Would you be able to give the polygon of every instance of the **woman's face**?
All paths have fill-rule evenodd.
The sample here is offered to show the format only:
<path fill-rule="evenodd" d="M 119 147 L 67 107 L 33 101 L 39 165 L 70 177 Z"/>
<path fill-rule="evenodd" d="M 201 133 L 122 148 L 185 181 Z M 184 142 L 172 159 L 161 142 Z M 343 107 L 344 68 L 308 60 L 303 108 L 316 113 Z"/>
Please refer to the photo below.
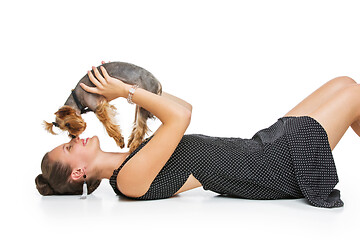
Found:
<path fill-rule="evenodd" d="M 100 149 L 99 140 L 97 136 L 93 136 L 95 137 L 85 139 L 75 138 L 69 142 L 61 145 L 55 148 L 49 152 L 49 158 L 55 160 L 59 161 L 65 164 L 69 164 L 73 169 L 75 168 L 82 167 L 86 166 L 94 160 L 97 154 L 96 154 Z"/>

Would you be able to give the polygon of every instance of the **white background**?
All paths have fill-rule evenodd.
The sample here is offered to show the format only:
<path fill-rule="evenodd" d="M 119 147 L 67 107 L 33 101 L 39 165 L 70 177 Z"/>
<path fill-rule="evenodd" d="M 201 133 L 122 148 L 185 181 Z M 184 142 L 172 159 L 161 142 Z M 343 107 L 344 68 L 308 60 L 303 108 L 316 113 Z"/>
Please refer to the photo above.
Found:
<path fill-rule="evenodd" d="M 115 196 L 106 180 L 85 202 L 75 197 L 41 197 L 36 190 L 34 180 L 40 172 L 40 161 L 45 152 L 68 140 L 66 134 L 53 136 L 43 131 L 42 120 L 53 121 L 55 112 L 64 102 L 77 82 L 91 67 L 99 65 L 102 60 L 130 62 L 148 69 L 161 81 L 164 91 L 184 99 L 193 105 L 192 121 L 186 134 L 198 133 L 215 136 L 251 138 L 254 133 L 271 125 L 304 98 L 327 81 L 337 76 L 346 75 L 360 82 L 360 39 L 359 30 L 360 16 L 357 1 L 291 1 L 287 0 L 259 1 L 194 1 L 40 1 L 2 1 L 0 18 L 1 30 L 0 46 L 1 76 L 1 125 L 2 131 L 1 158 L 1 199 L 0 212 L 1 224 L 0 239 L 14 239 L 20 236 L 39 239 L 97 238 L 136 239 L 209 239 L 217 238 L 270 239 L 342 239 L 358 237 L 360 210 L 359 176 L 360 144 L 359 138 L 350 128 L 333 152 L 340 180 L 338 186 L 346 207 L 339 209 L 321 209 L 310 206 L 304 199 L 294 200 L 260 201 L 224 198 L 200 188 L 183 193 L 174 198 L 164 200 L 141 202 L 128 201 Z M 103 128 L 91 112 L 83 116 L 89 125 L 83 137 L 98 135 L 105 151 L 119 151 L 114 142 L 104 132 Z M 114 101 L 119 110 L 118 119 L 126 140 L 130 133 L 134 114 L 134 106 L 128 104 L 124 98 Z M 155 131 L 160 122 L 148 120 L 151 130 Z"/>

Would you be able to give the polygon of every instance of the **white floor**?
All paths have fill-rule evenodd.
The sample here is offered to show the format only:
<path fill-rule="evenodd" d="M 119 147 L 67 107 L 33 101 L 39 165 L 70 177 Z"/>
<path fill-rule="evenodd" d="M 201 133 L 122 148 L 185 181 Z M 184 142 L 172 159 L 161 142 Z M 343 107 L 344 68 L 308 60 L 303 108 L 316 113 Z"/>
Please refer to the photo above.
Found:
<path fill-rule="evenodd" d="M 132 239 L 192 239 L 239 238 L 264 239 L 317 239 L 355 239 L 349 236 L 358 236 L 360 205 L 358 190 L 350 190 L 350 186 L 358 186 L 358 184 L 345 183 L 349 187 L 341 189 L 344 194 L 345 207 L 337 209 L 321 209 L 310 206 L 304 199 L 290 200 L 258 201 L 222 197 L 210 192 L 205 191 L 200 188 L 189 191 L 169 199 L 149 201 L 133 201 L 115 196 L 105 180 L 100 188 L 85 200 L 80 200 L 78 196 L 60 197 L 41 197 L 34 191 L 33 196 L 24 198 L 19 194 L 18 198 L 12 200 L 9 208 L 4 209 L 7 217 L 1 234 L 21 235 L 25 234 L 40 239 L 48 239 L 48 235 L 53 239 L 65 239 L 71 235 L 77 235 L 82 238 L 95 239 L 99 238 L 103 239 L 112 237 Z"/>

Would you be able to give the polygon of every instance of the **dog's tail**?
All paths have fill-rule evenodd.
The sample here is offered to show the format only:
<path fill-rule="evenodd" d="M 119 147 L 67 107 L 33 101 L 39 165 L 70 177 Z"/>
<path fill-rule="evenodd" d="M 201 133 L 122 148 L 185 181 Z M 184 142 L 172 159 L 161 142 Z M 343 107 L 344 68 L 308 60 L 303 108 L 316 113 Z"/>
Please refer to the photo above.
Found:
<path fill-rule="evenodd" d="M 54 135 L 58 135 L 53 131 L 53 129 L 54 124 L 53 123 L 49 123 L 45 121 L 43 121 L 43 123 L 45 130 L 49 132 Z"/>

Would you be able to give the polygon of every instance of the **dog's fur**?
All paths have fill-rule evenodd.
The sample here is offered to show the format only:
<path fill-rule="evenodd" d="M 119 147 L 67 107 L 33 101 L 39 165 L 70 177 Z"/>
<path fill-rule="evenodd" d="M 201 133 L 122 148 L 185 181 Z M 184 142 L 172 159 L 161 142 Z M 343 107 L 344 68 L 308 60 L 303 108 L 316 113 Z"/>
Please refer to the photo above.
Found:
<path fill-rule="evenodd" d="M 114 106 L 109 104 L 103 96 L 86 92 L 86 91 L 81 88 L 80 83 L 83 83 L 91 87 L 95 87 L 86 74 L 78 83 L 73 91 L 82 105 L 95 113 L 97 117 L 103 124 L 109 136 L 112 137 L 120 148 L 124 147 L 124 140 L 119 127 L 115 122 L 114 118 L 116 109 Z M 102 65 L 107 71 L 110 76 L 119 79 L 128 84 L 138 84 L 140 89 L 142 88 L 159 95 L 162 95 L 162 86 L 158 80 L 148 71 L 132 64 L 121 62 L 111 62 Z M 68 131 L 70 137 L 75 137 L 80 135 L 86 128 L 86 124 L 81 116 L 81 110 L 77 105 L 72 94 L 71 93 L 63 107 L 62 107 L 55 113 L 56 117 L 55 123 L 61 130 Z M 136 104 L 135 119 L 131 135 L 128 140 L 128 147 L 130 152 L 133 152 L 143 141 L 145 135 L 148 131 L 147 121 L 148 117 L 154 119 L 154 115 Z M 44 121 L 45 129 L 51 133 L 54 134 L 53 128 L 54 124 Z M 102 74 L 99 65 L 98 70 Z M 93 70 L 92 72 L 95 77 Z"/>

